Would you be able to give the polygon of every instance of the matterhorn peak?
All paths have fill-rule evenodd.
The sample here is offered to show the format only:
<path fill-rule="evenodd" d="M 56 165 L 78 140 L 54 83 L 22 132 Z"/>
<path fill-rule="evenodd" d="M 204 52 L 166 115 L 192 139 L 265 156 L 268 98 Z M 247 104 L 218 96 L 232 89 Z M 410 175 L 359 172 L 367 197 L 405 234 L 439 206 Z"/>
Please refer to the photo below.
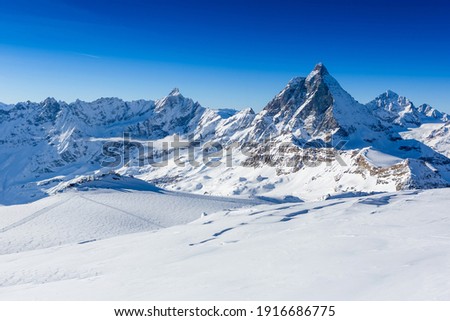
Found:
<path fill-rule="evenodd" d="M 328 76 L 330 75 L 327 69 L 323 63 L 318 63 L 314 68 L 311 73 L 307 76 L 306 81 L 309 82 L 318 79 L 323 79 L 324 76 Z"/>
<path fill-rule="evenodd" d="M 319 62 L 315 67 L 313 71 L 317 72 L 318 73 L 323 76 L 324 75 L 329 74 L 327 69 L 323 63 Z"/>

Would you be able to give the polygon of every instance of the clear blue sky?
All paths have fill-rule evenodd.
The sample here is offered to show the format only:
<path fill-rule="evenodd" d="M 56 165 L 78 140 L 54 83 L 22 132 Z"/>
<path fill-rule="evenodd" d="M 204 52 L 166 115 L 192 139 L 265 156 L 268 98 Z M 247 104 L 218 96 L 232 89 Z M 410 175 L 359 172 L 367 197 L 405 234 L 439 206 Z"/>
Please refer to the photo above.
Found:
<path fill-rule="evenodd" d="M 48 1 L 0 0 L 0 101 L 9 103 L 27 100 L 40 101 L 49 96 L 68 101 L 78 98 L 88 100 L 106 96 L 115 96 L 126 99 L 154 99 L 164 96 L 174 87 L 179 87 L 184 95 L 191 97 L 207 107 L 252 107 L 259 111 L 292 77 L 307 75 L 317 62 L 323 62 L 340 83 L 359 101 L 366 102 L 387 89 L 391 89 L 412 99 L 417 105 L 427 102 L 444 111 L 450 112 L 450 3 L 442 0 L 411 1 L 379 0 L 356 1 L 344 0 L 309 1 L 194 0 L 117 1 L 75 0 Z"/>

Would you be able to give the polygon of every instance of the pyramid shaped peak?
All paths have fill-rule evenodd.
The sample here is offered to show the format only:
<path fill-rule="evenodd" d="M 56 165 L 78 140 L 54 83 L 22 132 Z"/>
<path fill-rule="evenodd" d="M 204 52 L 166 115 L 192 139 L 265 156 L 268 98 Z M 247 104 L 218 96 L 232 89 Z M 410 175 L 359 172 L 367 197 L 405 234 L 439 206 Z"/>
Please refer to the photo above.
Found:
<path fill-rule="evenodd" d="M 319 72 L 322 75 L 329 74 L 327 69 L 323 63 L 321 62 L 319 62 L 315 67 L 313 71 Z"/>
<path fill-rule="evenodd" d="M 323 63 L 318 63 L 311 72 L 306 79 L 306 81 L 311 81 L 315 79 L 324 77 L 325 76 L 329 75 L 329 73 L 327 69 Z"/>
<path fill-rule="evenodd" d="M 181 95 L 179 88 L 175 87 L 169 94 L 169 96 L 177 96 Z"/>
<path fill-rule="evenodd" d="M 380 94 L 373 100 L 374 102 L 380 100 L 387 100 L 391 101 L 394 100 L 394 101 L 399 99 L 402 97 L 393 91 L 391 90 L 386 90 L 386 91 Z"/>
<path fill-rule="evenodd" d="M 391 90 L 388 90 L 383 94 L 387 97 L 398 98 L 399 96 L 398 94 Z"/>

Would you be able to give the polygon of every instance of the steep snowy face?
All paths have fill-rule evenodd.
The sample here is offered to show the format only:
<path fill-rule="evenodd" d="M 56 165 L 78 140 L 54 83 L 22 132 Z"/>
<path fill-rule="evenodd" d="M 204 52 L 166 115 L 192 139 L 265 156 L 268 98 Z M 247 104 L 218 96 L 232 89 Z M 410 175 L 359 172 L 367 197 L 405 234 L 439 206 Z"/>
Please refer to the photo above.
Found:
<path fill-rule="evenodd" d="M 410 128 L 421 126 L 422 124 L 431 123 L 445 122 L 449 120 L 449 116 L 445 113 L 441 112 L 427 104 L 423 104 L 417 107 L 407 98 L 399 95 L 389 90 L 388 90 L 367 104 L 367 107 L 372 110 L 375 116 L 384 121 L 401 126 L 401 127 Z"/>
<path fill-rule="evenodd" d="M 405 138 L 403 139 L 414 139 L 419 141 L 430 147 L 437 152 L 450 158 L 450 123 L 426 123 L 421 126 L 422 127 L 411 129 L 400 134 Z"/>
<path fill-rule="evenodd" d="M 450 157 L 450 123 L 446 124 L 440 128 L 434 131 L 427 137 L 426 138 L 424 142 L 430 145 L 434 149 L 442 154 L 448 156 L 446 157 Z"/>
<path fill-rule="evenodd" d="M 37 197 L 42 193 L 36 187 L 36 182 L 58 176 L 67 176 L 81 175 L 99 168 L 99 157 L 101 153 L 101 142 L 92 142 L 90 138 L 101 137 L 107 138 L 121 136 L 129 124 L 143 120 L 148 117 L 154 108 L 154 102 L 144 101 L 125 102 L 116 98 L 103 98 L 90 103 L 79 101 L 69 104 L 57 101 L 52 98 L 48 98 L 40 103 L 23 102 L 9 107 L 0 111 L 0 124 L 2 128 L 0 135 L 0 189 L 2 193 L 0 199 L 5 203 L 9 202 L 4 197 L 21 199 L 21 195 L 32 197 Z"/>
<path fill-rule="evenodd" d="M 275 125 L 280 124 L 284 125 L 290 121 L 297 110 L 306 100 L 308 95 L 306 86 L 305 85 L 305 78 L 298 77 L 291 80 L 283 90 L 263 109 L 262 116 L 267 117 L 271 117 Z"/>
<path fill-rule="evenodd" d="M 259 139 L 282 134 L 291 134 L 297 139 L 306 140 L 318 134 L 325 134 L 340 128 L 333 116 L 332 110 L 334 101 L 330 91 L 324 80 L 324 76 L 329 74 L 324 65 L 319 64 L 307 78 L 293 78 L 287 85 L 263 110 L 258 116 L 255 121 L 255 138 Z"/>
<path fill-rule="evenodd" d="M 0 123 L 4 129 L 0 134 L 0 141 L 15 148 L 21 145 L 35 147 L 42 142 L 60 149 L 63 142 L 67 142 L 76 137 L 110 137 L 122 134 L 127 124 L 137 122 L 151 116 L 155 105 L 152 101 L 143 100 L 128 102 L 115 98 L 102 98 L 92 102 L 84 102 L 79 100 L 70 104 L 58 101 L 52 98 L 48 98 L 40 103 L 33 103 L 29 102 L 19 103 L 7 110 L 0 113 Z"/>
<path fill-rule="evenodd" d="M 246 109 L 242 110 L 230 117 L 221 121 L 221 123 L 217 126 L 216 130 L 216 134 L 215 138 L 224 142 L 247 141 L 250 134 L 251 129 L 251 125 L 254 120 L 256 116 L 255 112 L 251 107 Z"/>
<path fill-rule="evenodd" d="M 252 108 L 248 108 L 240 111 L 233 111 L 229 109 L 223 110 L 215 110 L 207 109 L 203 114 L 194 132 L 194 138 L 201 141 L 213 140 L 225 143 L 246 140 L 246 135 L 248 135 L 249 128 L 256 115 Z"/>
<path fill-rule="evenodd" d="M 153 113 L 144 121 L 140 122 L 134 126 L 130 126 L 131 133 L 153 139 L 159 139 L 174 134 L 190 134 L 196 129 L 202 117 L 206 110 L 197 102 L 183 96 L 176 87 L 168 96 L 156 101 Z"/>
<path fill-rule="evenodd" d="M 435 121 L 439 121 L 446 122 L 450 120 L 449 116 L 445 113 L 443 113 L 439 111 L 433 107 L 427 104 L 423 104 L 418 107 L 418 111 L 420 114 L 423 122 Z"/>
<path fill-rule="evenodd" d="M 333 80 L 324 65 L 318 64 L 305 80 L 305 85 L 307 92 L 306 96 L 307 98 L 305 102 L 299 107 L 290 123 L 292 126 L 297 120 L 301 120 L 304 124 L 305 128 L 310 135 L 314 136 L 331 133 L 341 130 L 344 135 L 347 134 L 338 122 L 335 116 L 335 100 L 334 95 L 338 90 L 334 93 L 330 89 L 329 84 Z"/>
<path fill-rule="evenodd" d="M 58 116 L 62 109 L 61 104 L 57 102 L 54 98 L 48 98 L 42 102 L 41 105 L 40 111 L 36 120 L 44 122 L 47 121 L 54 123 L 54 122 Z"/>
<path fill-rule="evenodd" d="M 318 64 L 306 79 L 306 85 L 309 93 L 307 101 L 301 106 L 294 117 L 304 119 L 305 124 L 308 131 L 312 131 L 316 135 L 326 133 L 330 133 L 337 134 L 342 137 L 347 137 L 353 133 L 359 128 L 363 127 L 372 131 L 378 130 L 383 126 L 373 116 L 365 106 L 359 103 L 347 92 L 342 88 L 335 78 L 333 78 L 323 64 Z"/>
<path fill-rule="evenodd" d="M 90 126 L 112 126 L 129 121 L 137 121 L 145 117 L 150 117 L 151 114 L 155 107 L 155 103 L 152 101 L 138 100 L 139 101 L 126 102 L 117 98 L 101 98 L 92 102 L 86 102 L 78 100 L 76 102 L 69 104 L 68 109 L 69 116 L 71 120 L 84 123 Z"/>
<path fill-rule="evenodd" d="M 421 116 L 418 110 L 410 100 L 393 92 L 388 90 L 366 105 L 373 111 L 376 116 L 385 121 L 391 123 L 405 127 L 413 127 L 421 125 Z"/>

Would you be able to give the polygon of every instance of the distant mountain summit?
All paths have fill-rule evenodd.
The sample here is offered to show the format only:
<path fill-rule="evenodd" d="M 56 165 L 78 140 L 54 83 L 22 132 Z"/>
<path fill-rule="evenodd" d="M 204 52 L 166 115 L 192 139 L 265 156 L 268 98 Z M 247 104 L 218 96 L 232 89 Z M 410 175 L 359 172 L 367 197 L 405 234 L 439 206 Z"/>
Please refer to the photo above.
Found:
<path fill-rule="evenodd" d="M 49 98 L 40 103 L 25 102 L 12 105 L 0 104 L 0 204 L 25 202 L 42 197 L 68 182 L 111 171 L 124 176 L 132 176 L 168 188 L 205 194 L 259 196 L 281 198 L 317 198 L 340 193 L 372 192 L 416 188 L 430 188 L 448 186 L 450 181 L 450 138 L 447 115 L 426 104 L 416 107 L 410 100 L 389 90 L 365 105 L 358 102 L 331 76 L 327 68 L 320 63 L 305 77 L 295 77 L 257 114 L 250 108 L 239 111 L 230 109 L 216 110 L 203 107 L 198 102 L 183 96 L 178 88 L 174 88 L 167 96 L 155 101 L 142 100 L 127 102 L 117 98 L 101 98 L 92 102 L 77 101 L 68 103 Z M 139 141 L 154 142 L 170 141 L 174 135 L 199 141 L 197 145 L 219 143 L 222 147 L 212 144 L 211 157 L 223 160 L 227 146 L 246 146 L 234 151 L 231 162 L 223 161 L 221 166 L 210 166 L 202 154 L 195 155 L 196 165 L 186 161 L 187 155 L 180 155 L 171 148 L 164 150 L 158 145 L 147 151 L 170 160 L 166 166 L 137 165 L 149 155 L 137 155 L 137 148 L 133 152 L 134 160 L 111 168 L 101 168 L 105 142 L 115 142 L 119 151 L 121 138 L 125 132 Z"/>
<path fill-rule="evenodd" d="M 256 139 L 265 138 L 269 136 L 286 135 L 299 142 L 306 142 L 312 140 L 321 140 L 328 143 L 333 139 L 337 142 L 344 139 L 349 140 L 357 145 L 367 145 L 362 140 L 370 142 L 378 138 L 380 131 L 389 132 L 389 125 L 382 122 L 372 112 L 368 107 L 357 102 L 351 95 L 347 93 L 331 75 L 323 64 L 318 64 L 310 74 L 305 78 L 298 77 L 291 80 L 287 85 L 263 110 L 257 117 L 254 131 Z M 364 130 L 364 139 L 359 135 L 358 130 Z"/>
<path fill-rule="evenodd" d="M 426 104 L 421 105 L 418 109 L 408 98 L 399 95 L 392 91 L 388 90 L 367 104 L 367 105 L 374 113 L 379 118 L 389 122 L 397 124 L 401 126 L 408 127 L 420 126 L 423 122 L 442 121 L 447 121 L 448 117 L 445 113 L 441 113 L 432 107 Z"/>

